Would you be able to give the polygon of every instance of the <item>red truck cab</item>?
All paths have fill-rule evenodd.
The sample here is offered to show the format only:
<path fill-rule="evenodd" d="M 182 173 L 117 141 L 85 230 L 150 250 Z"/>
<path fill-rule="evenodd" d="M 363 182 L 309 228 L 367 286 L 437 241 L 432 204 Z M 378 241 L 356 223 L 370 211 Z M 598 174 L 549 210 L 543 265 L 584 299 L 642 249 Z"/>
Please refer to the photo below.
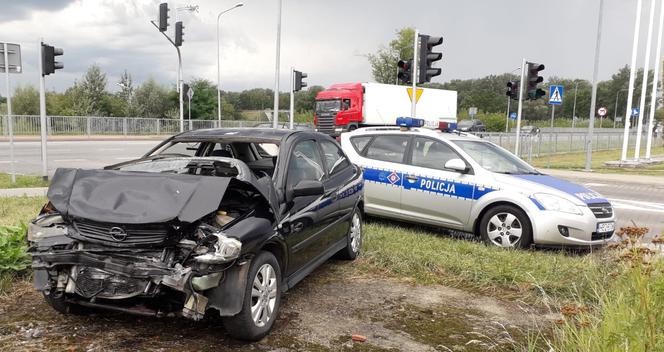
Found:
<path fill-rule="evenodd" d="M 360 126 L 363 120 L 363 99 L 364 89 L 361 83 L 344 83 L 342 84 L 334 84 L 327 89 L 318 93 L 315 99 L 315 108 L 314 123 L 318 131 L 331 135 L 337 136 L 343 132 L 350 131 Z"/>

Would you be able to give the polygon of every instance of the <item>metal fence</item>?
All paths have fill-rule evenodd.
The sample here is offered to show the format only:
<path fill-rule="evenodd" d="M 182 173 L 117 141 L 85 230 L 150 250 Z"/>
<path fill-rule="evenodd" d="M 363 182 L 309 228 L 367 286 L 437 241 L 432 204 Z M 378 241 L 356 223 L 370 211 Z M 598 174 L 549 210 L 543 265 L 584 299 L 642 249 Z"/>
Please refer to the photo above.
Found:
<path fill-rule="evenodd" d="M 519 145 L 519 156 L 530 161 L 534 157 L 557 154 L 574 153 L 582 152 L 586 151 L 587 132 L 583 130 L 575 132 L 543 131 L 537 134 L 521 134 Z M 593 151 L 618 149 L 622 148 L 624 135 L 622 131 L 611 131 L 609 132 L 594 132 L 593 136 L 592 147 Z M 515 133 L 482 133 L 481 137 L 491 141 L 513 152 L 515 149 L 516 137 Z M 636 132 L 630 132 L 628 143 L 629 147 L 634 147 L 636 139 Z M 647 137 L 645 133 L 642 136 L 642 145 L 645 145 Z"/>
<path fill-rule="evenodd" d="M 76 135 L 87 136 L 110 135 L 130 136 L 145 135 L 165 135 L 179 133 L 179 119 L 164 119 L 121 117 L 56 116 L 47 116 L 47 130 L 49 135 Z M 529 160 L 533 157 L 555 154 L 581 152 L 585 151 L 587 134 L 584 128 L 576 132 L 551 130 L 553 131 L 542 130 L 539 134 L 521 134 L 519 156 Z M 229 128 L 238 127 L 254 127 L 262 121 L 230 120 L 185 120 L 185 130 L 225 127 Z M 40 117 L 36 115 L 13 115 L 13 135 L 18 136 L 40 136 Z M 622 148 L 623 132 L 619 130 L 595 131 L 593 141 L 593 151 L 617 149 Z M 480 136 L 514 152 L 516 138 L 515 133 L 482 133 Z M 0 120 L 0 130 L 3 136 L 8 136 L 8 117 L 4 114 Z M 630 133 L 629 142 L 630 147 L 635 145 L 635 133 Z M 642 145 L 645 145 L 646 135 L 642 134 Z"/>
<path fill-rule="evenodd" d="M 128 117 L 100 117 L 78 116 L 47 116 L 47 130 L 49 135 L 85 135 L 89 136 L 98 135 L 158 135 L 179 133 L 179 119 L 134 118 Z M 13 135 L 18 136 L 36 136 L 40 134 L 40 115 L 12 115 L 13 125 Z M 185 130 L 225 127 L 253 127 L 261 121 L 224 120 L 220 121 L 214 120 L 184 120 Z M 4 114 L 0 120 L 0 130 L 3 136 L 9 136 L 9 119 Z"/>

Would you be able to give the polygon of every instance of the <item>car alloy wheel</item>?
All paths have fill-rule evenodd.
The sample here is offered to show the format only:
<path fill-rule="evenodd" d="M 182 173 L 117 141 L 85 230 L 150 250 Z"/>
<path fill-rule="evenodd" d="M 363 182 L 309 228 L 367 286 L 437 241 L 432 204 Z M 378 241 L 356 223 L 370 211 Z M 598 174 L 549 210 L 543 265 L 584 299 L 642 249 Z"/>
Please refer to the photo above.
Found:
<path fill-rule="evenodd" d="M 486 229 L 489 240 L 495 245 L 500 247 L 511 248 L 516 247 L 522 235 L 523 229 L 522 225 L 518 218 L 513 214 L 506 212 L 501 212 L 494 215 L 490 218 Z"/>
<path fill-rule="evenodd" d="M 273 318 L 277 297 L 277 277 L 274 268 L 268 263 L 261 265 L 254 278 L 251 293 L 251 316 L 254 322 L 257 327 L 263 327 Z"/>
<path fill-rule="evenodd" d="M 354 253 L 359 253 L 361 245 L 362 239 L 362 229 L 360 217 L 356 211 L 353 215 L 351 225 L 350 231 L 351 243 L 351 248 Z"/>

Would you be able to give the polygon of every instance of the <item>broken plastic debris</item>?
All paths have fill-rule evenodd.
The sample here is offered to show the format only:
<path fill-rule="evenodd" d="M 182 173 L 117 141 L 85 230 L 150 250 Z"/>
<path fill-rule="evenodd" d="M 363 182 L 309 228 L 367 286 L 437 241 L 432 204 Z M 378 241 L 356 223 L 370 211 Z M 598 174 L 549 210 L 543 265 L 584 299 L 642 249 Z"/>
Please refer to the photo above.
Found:
<path fill-rule="evenodd" d="M 363 335 L 355 334 L 354 333 L 351 337 L 352 340 L 356 342 L 365 342 L 367 339 L 367 337 Z"/>

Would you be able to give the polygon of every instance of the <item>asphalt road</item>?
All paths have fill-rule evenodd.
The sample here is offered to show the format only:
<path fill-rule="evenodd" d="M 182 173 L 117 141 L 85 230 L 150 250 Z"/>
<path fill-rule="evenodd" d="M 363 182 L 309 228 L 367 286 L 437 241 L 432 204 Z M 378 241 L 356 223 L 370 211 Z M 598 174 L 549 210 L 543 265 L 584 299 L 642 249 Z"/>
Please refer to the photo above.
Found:
<path fill-rule="evenodd" d="M 141 156 L 161 141 L 155 140 L 137 140 L 132 141 L 53 141 L 48 143 L 48 165 L 49 175 L 53 174 L 56 168 L 61 167 L 90 168 L 97 168 L 137 158 Z M 39 142 L 18 142 L 14 144 L 15 166 L 15 172 L 19 174 L 25 174 L 40 175 L 42 170 L 41 161 L 41 150 Z M 9 172 L 11 166 L 9 156 L 9 142 L 0 142 L 0 172 Z"/>
<path fill-rule="evenodd" d="M 652 233 L 659 234 L 664 232 L 664 183 L 636 183 L 627 176 L 624 181 L 607 180 L 601 175 L 567 173 L 562 177 L 583 184 L 607 197 L 613 203 L 618 219 L 617 228 L 631 225 L 633 220 L 638 226 L 645 226 L 650 228 Z M 49 173 L 51 176 L 57 167 L 97 168 L 137 158 L 160 142 L 156 140 L 132 141 L 59 141 L 49 142 L 48 152 L 49 158 Z M 16 142 L 15 147 L 16 172 L 20 174 L 32 174 L 37 175 L 41 173 L 40 150 L 40 142 Z M 0 172 L 6 172 L 10 171 L 9 148 L 8 142 L 0 142 Z"/>

